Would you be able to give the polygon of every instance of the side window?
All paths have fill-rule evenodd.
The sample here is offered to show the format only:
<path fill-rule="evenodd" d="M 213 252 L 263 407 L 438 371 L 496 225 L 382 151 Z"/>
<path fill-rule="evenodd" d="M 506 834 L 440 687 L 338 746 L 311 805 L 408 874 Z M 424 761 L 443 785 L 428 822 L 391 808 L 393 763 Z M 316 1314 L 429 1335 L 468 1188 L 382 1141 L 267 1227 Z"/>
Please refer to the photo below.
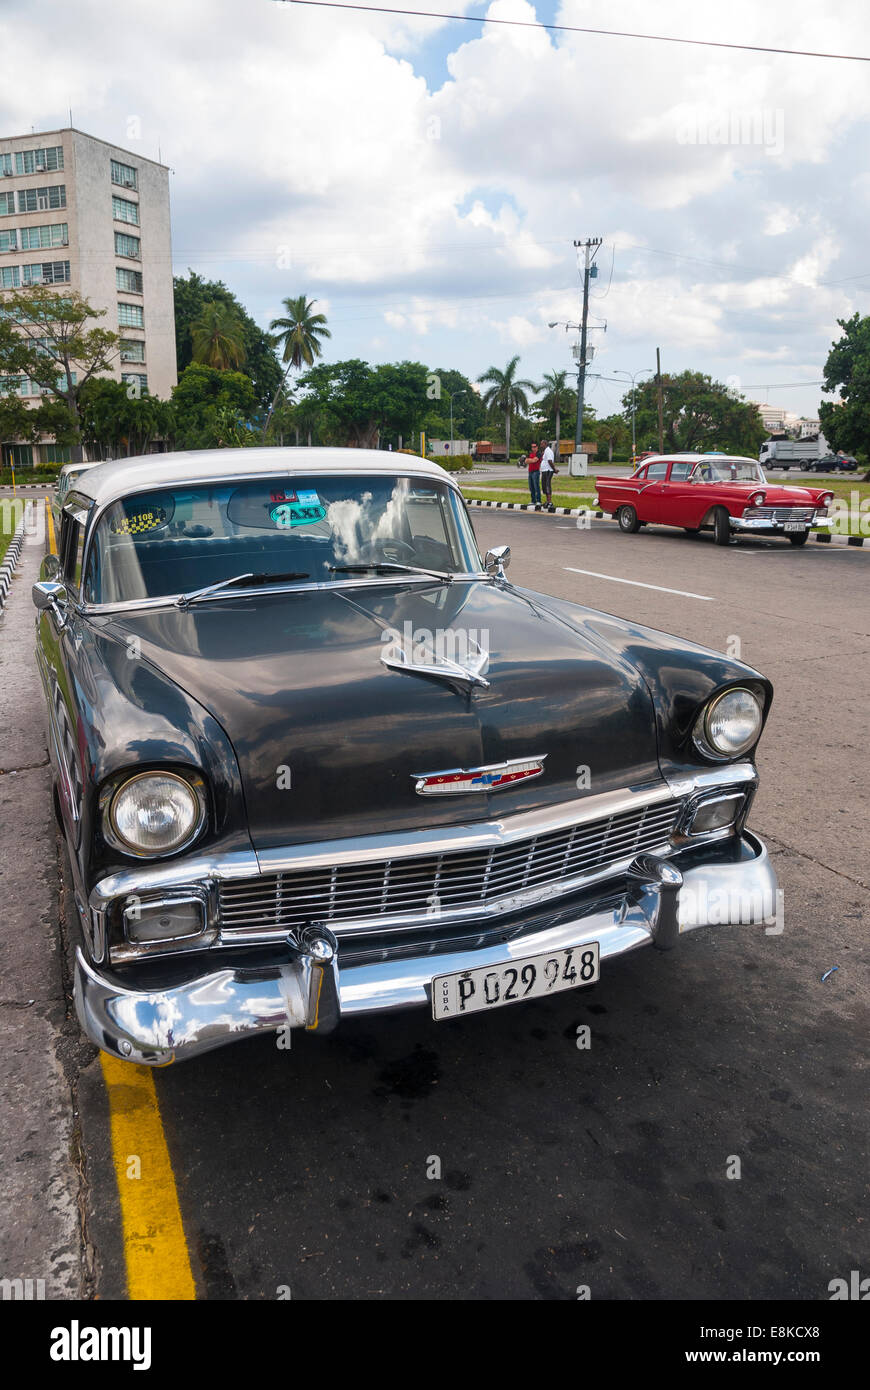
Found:
<path fill-rule="evenodd" d="M 647 476 L 650 481 L 655 479 L 660 480 L 666 477 L 669 465 L 666 463 L 658 463 L 649 466 Z"/>
<path fill-rule="evenodd" d="M 58 557 L 61 570 L 65 577 L 69 579 L 71 571 L 69 561 L 70 550 L 73 544 L 74 536 L 77 527 L 77 523 L 69 512 L 62 513 L 58 551 Z"/>
<path fill-rule="evenodd" d="M 671 466 L 671 472 L 670 477 L 671 481 L 684 480 L 688 478 L 691 472 L 693 465 L 687 461 L 682 463 L 676 463 Z"/>

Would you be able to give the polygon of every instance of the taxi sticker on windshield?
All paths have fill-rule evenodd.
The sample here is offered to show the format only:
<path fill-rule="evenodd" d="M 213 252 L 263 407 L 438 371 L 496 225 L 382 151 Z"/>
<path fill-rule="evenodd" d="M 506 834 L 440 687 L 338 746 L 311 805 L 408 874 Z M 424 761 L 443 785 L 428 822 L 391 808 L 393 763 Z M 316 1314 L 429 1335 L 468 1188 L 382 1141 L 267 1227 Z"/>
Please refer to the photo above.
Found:
<path fill-rule="evenodd" d="M 167 520 L 167 512 L 161 508 L 154 508 L 130 515 L 112 518 L 110 522 L 110 531 L 115 534 L 139 534 L 164 526 Z"/>
<path fill-rule="evenodd" d="M 271 508 L 269 515 L 272 521 L 280 528 L 289 528 L 312 524 L 323 520 L 326 516 L 326 510 L 320 503 L 317 493 L 312 491 L 298 492 L 296 501 L 290 502 L 283 502 Z"/>

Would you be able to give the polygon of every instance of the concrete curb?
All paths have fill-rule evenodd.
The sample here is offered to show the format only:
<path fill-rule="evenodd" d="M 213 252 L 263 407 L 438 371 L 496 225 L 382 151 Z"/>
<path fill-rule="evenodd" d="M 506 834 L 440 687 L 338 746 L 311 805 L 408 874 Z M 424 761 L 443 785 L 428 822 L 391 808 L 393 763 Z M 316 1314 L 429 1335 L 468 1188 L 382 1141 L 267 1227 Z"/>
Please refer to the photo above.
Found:
<path fill-rule="evenodd" d="M 578 508 L 554 507 L 552 511 L 543 505 L 536 508 L 533 504 L 498 502 L 482 499 L 466 499 L 469 506 L 485 507 L 517 511 L 538 512 L 545 515 L 580 516 L 589 516 L 601 519 L 605 518 L 603 511 L 586 508 Z"/>
<path fill-rule="evenodd" d="M 23 518 L 14 532 L 12 540 L 0 566 L 0 614 L 2 614 L 18 563 L 25 536 L 24 521 Z"/>
<path fill-rule="evenodd" d="M 576 517 L 586 517 L 611 520 L 610 516 L 601 511 L 587 508 L 575 508 L 555 507 L 552 512 L 544 506 L 537 508 L 532 504 L 500 502 L 483 499 L 465 499 L 468 506 L 500 509 L 535 513 L 536 509 L 542 515 L 556 515 Z M 818 543 L 831 544 L 840 547 L 848 546 L 855 547 L 864 547 L 865 537 L 833 535 L 828 532 L 812 533 L 811 539 Z"/>

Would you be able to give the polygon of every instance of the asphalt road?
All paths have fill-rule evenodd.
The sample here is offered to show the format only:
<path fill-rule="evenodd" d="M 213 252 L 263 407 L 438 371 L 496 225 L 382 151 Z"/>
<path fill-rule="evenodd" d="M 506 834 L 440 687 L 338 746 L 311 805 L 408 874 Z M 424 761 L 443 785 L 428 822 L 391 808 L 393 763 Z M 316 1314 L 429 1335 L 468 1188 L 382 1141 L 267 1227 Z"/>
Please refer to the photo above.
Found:
<path fill-rule="evenodd" d="M 568 517 L 475 512 L 480 547 L 510 543 L 514 581 L 639 620 L 739 655 L 773 679 L 777 694 L 759 758 L 762 781 L 751 824 L 769 844 L 784 893 L 784 932 L 776 937 L 754 927 L 702 929 L 665 955 L 646 949 L 609 965 L 595 987 L 456 1023 L 434 1024 L 425 1011 L 347 1024 L 327 1039 L 295 1034 L 289 1052 L 258 1038 L 154 1075 L 199 1298 L 252 1300 L 295 1299 L 573 1299 L 584 1284 L 595 1299 L 827 1299 L 829 1280 L 868 1269 L 865 1052 L 868 1028 L 867 931 L 870 885 L 865 727 L 870 700 L 870 560 L 866 551 L 754 541 L 724 549 L 661 530 L 623 537 L 609 522 L 579 530 Z M 124 1297 L 125 1272 L 105 1094 L 98 1063 L 78 1057 L 74 1092 L 80 1113 L 89 1290 L 104 1298 Z M 577 1049 L 577 1028 L 591 1025 L 591 1048 Z"/>

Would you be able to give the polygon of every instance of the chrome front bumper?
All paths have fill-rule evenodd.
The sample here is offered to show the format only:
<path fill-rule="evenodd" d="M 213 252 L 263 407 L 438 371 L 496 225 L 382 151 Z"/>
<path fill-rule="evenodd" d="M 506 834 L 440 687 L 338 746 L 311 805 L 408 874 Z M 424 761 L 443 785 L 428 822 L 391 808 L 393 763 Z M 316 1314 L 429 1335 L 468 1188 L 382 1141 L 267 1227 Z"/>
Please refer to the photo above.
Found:
<path fill-rule="evenodd" d="M 612 886 L 584 909 L 563 900 L 495 943 L 407 956 L 371 959 L 340 966 L 336 940 L 326 928 L 310 926 L 299 939 L 288 940 L 286 963 L 202 969 L 202 960 L 187 962 L 189 974 L 156 991 L 130 990 L 117 974 L 96 970 L 78 951 L 75 972 L 75 1004 L 81 1027 L 98 1047 L 125 1060 L 159 1066 L 194 1056 L 252 1034 L 298 1028 L 322 1032 L 333 1030 L 340 1018 L 431 1004 L 432 978 L 485 966 L 497 967 L 522 957 L 598 942 L 602 961 L 650 944 L 668 950 L 683 933 L 698 926 L 771 922 L 777 908 L 777 882 L 763 843 L 744 831 L 738 859 L 726 840 L 708 850 L 704 862 L 681 869 L 676 861 L 644 853 L 635 860 L 617 893 Z"/>
<path fill-rule="evenodd" d="M 772 518 L 757 518 L 735 517 L 729 517 L 731 530 L 755 532 L 770 534 L 790 534 L 785 532 L 786 522 Z M 829 517 L 820 517 L 806 523 L 798 523 L 802 529 L 815 530 L 830 528 L 834 523 L 835 518 Z"/>

